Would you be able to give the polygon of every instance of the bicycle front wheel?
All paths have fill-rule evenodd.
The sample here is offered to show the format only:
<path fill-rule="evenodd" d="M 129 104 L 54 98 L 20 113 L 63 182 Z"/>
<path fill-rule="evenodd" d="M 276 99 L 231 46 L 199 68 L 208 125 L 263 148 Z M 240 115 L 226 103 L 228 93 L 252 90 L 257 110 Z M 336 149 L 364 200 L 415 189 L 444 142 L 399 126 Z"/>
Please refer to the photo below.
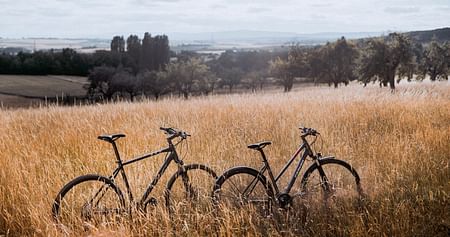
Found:
<path fill-rule="evenodd" d="M 359 202 L 363 195 L 359 176 L 355 169 L 351 165 L 344 161 L 332 158 L 326 158 L 318 160 L 320 166 L 315 163 L 307 169 L 302 179 L 301 186 L 304 197 L 309 205 L 317 205 L 324 204 L 330 207 L 349 207 L 353 206 Z"/>
<path fill-rule="evenodd" d="M 259 173 L 258 171 L 249 167 L 235 167 L 225 172 L 216 182 L 213 192 L 213 199 L 216 205 L 222 210 L 235 211 L 241 209 L 241 210 L 254 211 L 261 215 L 266 216 L 270 215 L 272 210 L 273 193 L 271 185 L 267 181 L 264 175 Z"/>
<path fill-rule="evenodd" d="M 166 206 L 171 216 L 176 215 L 182 215 L 185 217 L 194 216 L 200 213 L 205 214 L 212 210 L 211 206 L 212 206 L 211 198 L 210 194 L 217 176 L 215 172 L 212 169 L 205 165 L 197 164 L 184 165 L 184 171 L 178 171 L 168 181 L 166 188 L 165 196 Z"/>
<path fill-rule="evenodd" d="M 117 218 L 126 213 L 125 206 L 125 202 L 121 190 L 115 185 L 113 181 L 108 178 L 98 175 L 91 174 L 78 177 L 73 180 L 64 186 L 58 194 L 52 206 L 52 215 L 60 230 L 67 234 L 76 234 L 87 230 L 94 226 L 104 226 L 111 225 Z"/>

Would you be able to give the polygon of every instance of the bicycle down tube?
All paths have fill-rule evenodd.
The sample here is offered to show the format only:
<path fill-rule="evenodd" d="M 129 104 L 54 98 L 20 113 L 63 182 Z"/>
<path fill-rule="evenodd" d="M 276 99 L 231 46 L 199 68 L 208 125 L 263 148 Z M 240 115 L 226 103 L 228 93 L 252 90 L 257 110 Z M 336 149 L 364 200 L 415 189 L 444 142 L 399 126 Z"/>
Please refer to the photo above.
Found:
<path fill-rule="evenodd" d="M 295 170 L 287 186 L 283 191 L 283 193 L 289 193 L 291 190 L 305 162 L 307 157 L 311 155 L 310 147 L 304 142 L 297 150 L 292 156 L 282 169 L 279 174 L 274 178 L 271 168 L 263 151 L 260 151 L 263 158 L 264 163 L 263 167 L 259 171 L 259 173 L 262 174 L 267 170 L 272 183 L 273 183 L 273 187 L 276 195 L 280 194 L 279 186 L 277 182 L 291 165 L 293 162 L 299 155 L 303 150 L 305 150 L 299 161 Z M 249 186 L 244 190 L 244 193 L 251 189 L 252 183 L 258 179 L 255 176 L 255 180 L 251 182 Z"/>
<path fill-rule="evenodd" d="M 157 173 L 153 178 L 139 202 L 139 205 L 143 205 L 150 194 L 159 181 L 161 177 L 172 161 L 173 160 L 179 165 L 183 165 L 183 161 L 179 160 L 176 151 L 172 144 L 168 147 L 149 153 L 145 154 L 124 162 L 123 163 L 121 159 L 117 147 L 114 142 L 113 145 L 118 164 L 119 166 L 115 169 L 113 173 L 109 178 L 115 180 L 120 172 L 123 178 L 125 185 L 131 203 L 134 199 L 124 168 L 126 166 L 142 160 L 148 158 L 158 155 L 162 153 L 169 153 L 166 157 L 162 165 Z M 94 195 L 95 196 L 91 199 L 91 203 L 102 191 L 107 191 L 109 187 L 107 185 L 105 190 L 103 190 L 104 186 Z"/>

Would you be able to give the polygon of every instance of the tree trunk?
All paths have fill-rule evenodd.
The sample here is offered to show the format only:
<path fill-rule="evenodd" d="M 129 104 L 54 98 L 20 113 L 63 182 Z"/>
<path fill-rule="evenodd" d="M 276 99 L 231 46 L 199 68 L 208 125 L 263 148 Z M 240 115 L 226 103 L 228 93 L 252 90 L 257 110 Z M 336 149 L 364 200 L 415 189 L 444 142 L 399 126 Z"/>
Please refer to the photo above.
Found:
<path fill-rule="evenodd" d="M 390 73 L 389 76 L 389 85 L 392 90 L 395 90 L 395 73 Z"/>
<path fill-rule="evenodd" d="M 430 79 L 431 81 L 435 81 L 437 77 L 437 74 L 435 69 L 433 69 L 430 74 Z"/>
<path fill-rule="evenodd" d="M 284 92 L 288 92 L 291 91 L 292 87 L 293 89 L 293 78 L 288 78 L 285 80 L 284 87 Z"/>
<path fill-rule="evenodd" d="M 183 92 L 184 99 L 186 99 L 187 101 L 189 94 L 188 92 L 187 92 Z"/>
<path fill-rule="evenodd" d="M 338 83 L 336 82 L 334 82 L 334 88 L 338 88 Z"/>

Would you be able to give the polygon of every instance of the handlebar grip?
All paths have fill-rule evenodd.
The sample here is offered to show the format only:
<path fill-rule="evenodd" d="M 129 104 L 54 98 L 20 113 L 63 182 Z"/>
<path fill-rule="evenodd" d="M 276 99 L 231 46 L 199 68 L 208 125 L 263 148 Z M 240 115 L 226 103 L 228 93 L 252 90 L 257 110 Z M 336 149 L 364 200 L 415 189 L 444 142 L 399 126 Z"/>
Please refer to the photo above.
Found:
<path fill-rule="evenodd" d="M 173 139 L 177 137 L 183 137 L 181 138 L 185 139 L 191 135 L 184 131 L 179 131 L 173 128 L 167 127 L 169 128 L 161 127 L 160 126 L 160 130 L 162 130 L 168 135 L 169 135 L 168 139 Z"/>
<path fill-rule="evenodd" d="M 300 127 L 299 128 L 303 134 L 308 135 L 310 135 L 315 136 L 320 134 L 319 132 L 312 128 Z"/>
<path fill-rule="evenodd" d="M 176 134 L 178 133 L 175 129 L 168 127 L 170 128 L 160 127 L 160 130 L 162 130 L 166 132 L 166 133 L 170 135 Z"/>

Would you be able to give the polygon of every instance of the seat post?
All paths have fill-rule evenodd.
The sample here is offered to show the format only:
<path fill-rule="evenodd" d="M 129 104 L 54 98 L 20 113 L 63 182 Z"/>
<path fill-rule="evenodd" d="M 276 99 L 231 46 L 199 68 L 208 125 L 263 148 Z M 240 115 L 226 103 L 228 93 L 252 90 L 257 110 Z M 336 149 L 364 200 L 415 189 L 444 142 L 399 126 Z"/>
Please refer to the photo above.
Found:
<path fill-rule="evenodd" d="M 111 140 L 110 143 L 112 144 L 114 152 L 116 156 L 117 162 L 118 162 L 120 166 L 122 166 L 122 162 L 117 146 L 115 142 L 115 140 Z"/>
<path fill-rule="evenodd" d="M 263 148 L 259 148 L 257 149 L 261 154 L 261 156 L 263 160 L 264 164 L 268 165 L 268 162 L 265 154 L 263 150 Z"/>

